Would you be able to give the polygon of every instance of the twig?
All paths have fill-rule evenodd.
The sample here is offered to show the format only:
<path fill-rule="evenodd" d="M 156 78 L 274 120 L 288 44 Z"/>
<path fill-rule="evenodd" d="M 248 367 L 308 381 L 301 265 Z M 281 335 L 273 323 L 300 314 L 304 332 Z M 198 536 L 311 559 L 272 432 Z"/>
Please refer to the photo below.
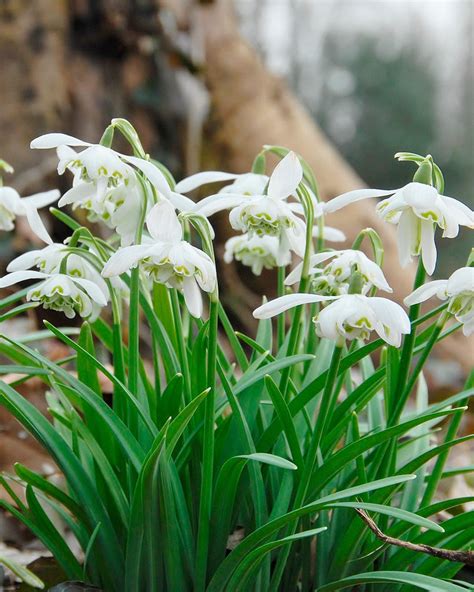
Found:
<path fill-rule="evenodd" d="M 395 538 L 387 535 L 382 532 L 372 518 L 363 510 L 355 508 L 355 510 L 379 540 L 387 544 L 397 546 L 417 552 L 428 554 L 435 557 L 455 562 L 459 562 L 470 566 L 474 566 L 474 552 L 470 551 L 456 551 L 434 547 L 424 544 L 417 544 Z"/>

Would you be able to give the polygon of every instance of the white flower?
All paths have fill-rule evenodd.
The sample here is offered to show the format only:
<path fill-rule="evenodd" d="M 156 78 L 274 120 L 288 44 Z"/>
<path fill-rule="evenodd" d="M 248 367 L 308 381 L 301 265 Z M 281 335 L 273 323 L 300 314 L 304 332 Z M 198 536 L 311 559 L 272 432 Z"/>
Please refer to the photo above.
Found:
<path fill-rule="evenodd" d="M 106 264 L 102 273 L 104 277 L 118 276 L 139 263 L 147 275 L 157 282 L 176 288 L 182 291 L 188 308 L 191 314 L 196 317 L 202 316 L 203 305 L 200 289 L 206 292 L 214 292 L 216 285 L 216 272 L 214 263 L 208 255 L 183 239 L 182 227 L 176 214 L 174 206 L 164 199 L 154 206 L 148 215 L 146 222 L 149 233 L 154 240 L 152 244 L 135 245 L 119 249 Z"/>
<path fill-rule="evenodd" d="M 301 165 L 297 157 L 293 152 L 289 152 L 277 165 L 268 181 L 267 194 L 249 194 L 248 179 L 239 179 L 240 192 L 232 193 L 228 192 L 215 194 L 206 198 L 198 203 L 195 208 L 195 212 L 208 216 L 225 209 L 231 209 L 229 218 L 233 229 L 248 232 L 250 236 L 274 236 L 278 238 L 282 258 L 289 248 L 302 257 L 305 247 L 305 222 L 295 214 L 301 212 L 301 203 L 287 203 L 287 198 L 295 194 L 296 190 L 302 179 L 303 173 Z M 184 183 L 177 186 L 182 191 Z M 256 179 L 252 176 L 252 187 Z"/>
<path fill-rule="evenodd" d="M 340 296 L 323 296 L 311 294 L 292 294 L 280 297 L 263 305 L 255 310 L 253 314 L 255 318 L 261 319 L 270 318 L 298 305 L 317 302 L 334 301 L 326 307 L 313 319 L 316 325 L 316 330 L 319 336 L 340 342 L 344 339 L 352 340 L 357 339 L 368 339 L 374 330 L 381 338 L 389 344 L 396 347 L 400 346 L 402 334 L 410 333 L 410 321 L 404 310 L 396 303 L 384 298 L 366 296 L 358 294 L 347 294 Z"/>
<path fill-rule="evenodd" d="M 141 216 L 141 210 L 145 199 L 136 177 L 136 169 L 142 172 L 154 187 L 156 191 L 174 204 L 177 208 L 190 210 L 194 208 L 195 202 L 171 190 L 166 179 L 159 169 L 149 160 L 121 154 L 105 146 L 91 144 L 65 134 L 54 133 L 41 136 L 31 142 L 31 148 L 45 149 L 56 148 L 59 160 L 58 169 L 60 175 L 67 169 L 74 173 L 73 186 L 60 200 L 59 205 L 73 204 L 88 210 L 92 221 L 99 219 L 118 232 L 121 237 L 122 245 L 128 245 L 133 241 Z M 81 152 L 77 152 L 71 147 L 86 147 Z"/>
<path fill-rule="evenodd" d="M 404 299 L 405 304 L 409 306 L 423 302 L 435 295 L 441 300 L 449 299 L 448 311 L 455 316 L 458 321 L 463 324 L 463 331 L 464 335 L 468 336 L 474 333 L 474 268 L 470 267 L 464 267 L 457 270 L 446 280 L 436 280 L 423 285 L 414 291 L 414 292 Z"/>
<path fill-rule="evenodd" d="M 283 257 L 279 247 L 279 241 L 277 237 L 271 236 L 249 236 L 249 234 L 244 234 L 230 238 L 225 245 L 224 262 L 230 263 L 235 259 L 244 265 L 250 267 L 255 275 L 260 275 L 263 269 L 272 269 L 278 266 L 285 266 L 289 264 L 291 260 L 291 254 L 289 250 Z"/>
<path fill-rule="evenodd" d="M 347 238 L 345 234 L 341 230 L 328 226 L 324 225 L 323 230 L 323 237 L 325 241 L 334 242 L 344 242 Z M 313 229 L 313 233 L 312 234 L 314 238 L 320 238 L 320 232 L 319 227 L 316 223 Z M 319 215 L 323 214 L 319 210 Z"/>
<path fill-rule="evenodd" d="M 21 198 L 17 191 L 11 187 L 4 186 L 0 186 L 0 230 L 11 231 L 14 227 L 14 222 L 17 216 L 26 216 L 28 222 L 32 231 L 42 240 L 47 243 L 51 243 L 52 241 L 39 215 L 37 210 L 54 202 L 58 199 L 60 194 L 58 190 L 53 190 L 36 194 L 26 197 Z"/>
<path fill-rule="evenodd" d="M 77 312 L 82 317 L 94 321 L 100 313 L 101 308 L 108 303 L 102 291 L 94 282 L 82 278 L 72 277 L 58 273 L 49 274 L 41 272 L 27 270 L 13 272 L 0 279 L 0 289 L 26 280 L 38 279 L 45 280 L 31 288 L 27 294 L 27 300 L 41 303 L 44 308 L 64 312 L 68 318 L 73 318 Z"/>
<path fill-rule="evenodd" d="M 323 252 L 311 256 L 309 274 L 314 275 L 313 282 L 313 288 L 315 292 L 327 295 L 341 295 L 347 293 L 354 272 L 359 272 L 363 280 L 362 294 L 367 294 L 373 286 L 388 292 L 393 291 L 385 278 L 381 268 L 361 251 L 348 249 L 347 250 Z M 292 270 L 285 281 L 285 285 L 292 285 L 300 280 L 303 264 L 301 263 Z M 333 259 L 321 269 L 318 265 L 329 260 Z"/>
<path fill-rule="evenodd" d="M 434 187 L 413 181 L 400 189 L 394 190 L 364 189 L 353 191 L 343 194 L 324 205 L 324 211 L 329 214 L 349 204 L 371 197 L 391 196 L 378 204 L 376 209 L 379 215 L 388 222 L 398 225 L 398 236 L 399 256 L 402 268 L 412 261 L 412 257 L 421 254 L 426 272 L 431 275 L 435 269 L 437 256 L 434 238 L 436 225 L 443 229 L 443 237 L 452 238 L 457 236 L 460 225 L 474 228 L 474 213 L 463 203 L 453 198 L 439 194 Z"/>
<path fill-rule="evenodd" d="M 267 175 L 252 173 L 236 174 L 214 171 L 205 171 L 190 176 L 176 184 L 175 191 L 182 193 L 187 193 L 203 185 L 217 182 L 234 181 L 221 189 L 218 193 L 220 194 L 227 193 L 252 196 L 253 195 L 262 195 L 268 183 L 269 179 Z"/>
<path fill-rule="evenodd" d="M 94 265 L 85 258 L 76 253 L 71 253 L 66 245 L 54 243 L 39 250 L 33 250 L 23 254 L 11 261 L 7 267 L 7 272 L 15 272 L 27 270 L 35 266 L 42 272 L 49 274 L 59 274 L 63 259 L 67 256 L 64 273 L 70 277 L 87 279 L 97 285 L 104 295 L 107 302 L 109 299 L 109 292 L 106 283 Z"/>

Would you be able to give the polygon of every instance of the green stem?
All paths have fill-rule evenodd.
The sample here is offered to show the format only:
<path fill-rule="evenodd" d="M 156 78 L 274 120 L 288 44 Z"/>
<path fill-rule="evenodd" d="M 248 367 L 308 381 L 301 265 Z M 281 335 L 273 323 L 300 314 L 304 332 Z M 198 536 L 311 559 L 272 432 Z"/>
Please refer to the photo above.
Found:
<path fill-rule="evenodd" d="M 285 336 L 285 314 L 283 313 L 278 316 L 277 321 L 277 351 L 279 351 L 283 344 Z M 278 297 L 285 295 L 285 284 L 284 284 L 286 268 L 282 266 L 279 266 L 277 271 L 278 275 L 277 277 L 278 287 Z"/>
<path fill-rule="evenodd" d="M 210 311 L 207 359 L 207 383 L 210 390 L 205 402 L 203 433 L 203 457 L 198 532 L 196 555 L 195 584 L 194 592 L 204 592 L 207 581 L 207 571 L 211 510 L 213 490 L 214 450 L 214 424 L 216 391 L 216 366 L 218 322 L 218 299 L 214 293 L 211 298 Z"/>
<path fill-rule="evenodd" d="M 413 326 L 413 322 L 418 318 L 421 306 L 420 304 L 411 305 L 409 312 L 409 318 L 412 325 L 410 333 L 405 336 L 400 361 L 398 372 L 398 377 L 394 401 L 398 399 L 397 394 L 404 392 L 410 370 L 416 336 L 416 331 Z M 413 290 L 415 290 L 423 284 L 426 273 L 420 256 L 416 275 Z M 389 424 L 393 426 L 393 421 L 396 421 L 396 414 L 392 412 L 392 416 L 389 420 Z M 397 403 L 397 410 L 399 406 Z"/>
<path fill-rule="evenodd" d="M 182 320 L 177 291 L 172 289 L 171 294 L 171 304 L 174 323 L 174 327 L 177 343 L 177 349 L 184 381 L 184 388 L 185 404 L 189 403 L 192 397 L 192 393 L 189 366 L 184 335 L 183 332 Z"/>
<path fill-rule="evenodd" d="M 299 286 L 299 293 L 307 292 L 309 285 L 309 273 L 310 261 L 313 249 L 313 239 L 312 235 L 314 220 L 314 207 L 312 199 L 304 185 L 301 185 L 297 192 L 304 209 L 306 220 L 306 239 L 301 278 Z M 299 339 L 301 319 L 303 312 L 303 306 L 298 306 L 294 311 L 287 352 L 288 357 L 292 355 L 297 351 Z M 280 390 L 286 399 L 289 397 L 288 388 L 292 368 L 288 367 L 282 371 L 280 386 Z"/>
<path fill-rule="evenodd" d="M 306 462 L 303 469 L 296 493 L 293 505 L 293 510 L 303 506 L 317 458 L 318 450 L 327 420 L 332 397 L 335 391 L 334 387 L 336 383 L 343 348 L 340 344 L 336 344 L 331 360 L 320 405 L 315 427 L 312 434 L 306 457 Z M 291 545 L 287 545 L 281 552 L 278 559 L 273 576 L 269 592 L 277 592 L 281 578 L 285 569 L 287 560 L 290 553 Z M 291 535 L 296 532 L 298 525 L 298 521 L 295 521 L 291 528 Z"/>
<path fill-rule="evenodd" d="M 418 378 L 430 353 L 437 341 L 443 329 L 449 315 L 448 311 L 444 311 L 438 320 L 433 329 L 429 339 L 426 343 L 419 357 L 415 367 L 407 383 L 402 395 L 396 401 L 392 420 L 395 424 L 399 419 L 407 400 L 416 384 Z"/>

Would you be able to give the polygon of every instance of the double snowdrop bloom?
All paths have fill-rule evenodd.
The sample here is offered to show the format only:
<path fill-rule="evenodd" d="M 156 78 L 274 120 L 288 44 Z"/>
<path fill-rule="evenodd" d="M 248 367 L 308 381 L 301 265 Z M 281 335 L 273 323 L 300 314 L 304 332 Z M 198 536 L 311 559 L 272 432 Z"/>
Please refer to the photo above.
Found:
<path fill-rule="evenodd" d="M 324 212 L 329 213 L 334 212 L 351 203 L 372 197 L 392 196 L 378 204 L 376 209 L 379 215 L 386 221 L 398 225 L 397 232 L 400 262 L 403 268 L 412 260 L 412 256 L 421 255 L 426 272 L 430 275 L 434 272 L 437 256 L 435 241 L 435 230 L 438 225 L 443 231 L 443 237 L 451 238 L 456 237 L 459 231 L 459 225 L 474 228 L 474 213 L 463 203 L 453 198 L 439 194 L 437 190 L 432 186 L 416 182 L 412 182 L 397 190 L 362 189 L 353 191 L 340 195 L 324 205 Z"/>
<path fill-rule="evenodd" d="M 255 310 L 253 314 L 255 318 L 260 319 L 270 318 L 296 306 L 311 303 L 333 301 L 327 306 L 313 319 L 318 336 L 333 340 L 340 344 L 345 340 L 368 339 L 373 330 L 386 342 L 395 347 L 400 347 L 402 334 L 410 333 L 410 322 L 406 313 L 398 304 L 385 298 L 369 297 L 359 294 L 347 294 L 336 297 L 297 293 L 280 297 L 263 305 Z"/>
<path fill-rule="evenodd" d="M 103 292 L 96 283 L 92 281 L 59 273 L 47 273 L 29 270 L 13 272 L 0 279 L 0 289 L 27 280 L 43 280 L 29 290 L 26 297 L 28 301 L 40 302 L 44 308 L 63 312 L 69 318 L 73 318 L 77 312 L 81 317 L 94 321 L 100 313 L 102 307 L 107 306 L 107 300 Z"/>
<path fill-rule="evenodd" d="M 5 186 L 0 186 L 0 230 L 9 231 L 14 230 L 14 223 L 17 216 L 26 216 L 27 220 L 32 231 L 42 240 L 47 243 L 51 243 L 52 241 L 38 213 L 38 209 L 46 206 L 58 200 L 60 194 L 58 190 L 53 190 L 39 193 L 26 197 L 21 198 L 16 190 L 11 187 Z"/>
<path fill-rule="evenodd" d="M 181 290 L 184 296 L 186 304 L 191 314 L 196 317 L 202 316 L 203 309 L 202 298 L 200 290 L 210 293 L 216 289 L 216 272 L 214 263 L 208 255 L 183 239 L 183 233 L 181 224 L 176 214 L 174 206 L 170 202 L 163 200 L 154 206 L 149 212 L 146 222 L 147 228 L 153 240 L 151 244 L 134 245 L 120 249 L 112 256 L 105 266 L 102 273 L 104 277 L 118 276 L 139 264 L 145 273 L 157 282 Z"/>
<path fill-rule="evenodd" d="M 67 245 L 54 243 L 39 250 L 33 250 L 23 254 L 11 261 L 7 268 L 7 272 L 15 272 L 24 271 L 36 267 L 42 272 L 49 274 L 59 274 L 61 271 L 61 264 L 66 257 L 64 273 L 72 278 L 82 278 L 92 282 L 102 291 L 106 302 L 109 300 L 109 292 L 106 283 L 99 272 L 93 264 L 79 254 L 70 252 Z"/>
<path fill-rule="evenodd" d="M 440 300 L 445 300 L 449 299 L 448 310 L 459 322 L 463 324 L 463 331 L 464 335 L 468 336 L 474 333 L 474 268 L 470 267 L 464 267 L 457 270 L 446 280 L 437 280 L 428 283 L 420 287 L 403 300 L 407 306 L 409 306 L 423 302 L 427 300 L 433 296 L 437 296 Z"/>
<path fill-rule="evenodd" d="M 142 209 L 148 202 L 137 179 L 137 170 L 144 174 L 159 194 L 170 200 L 180 209 L 192 209 L 195 203 L 170 189 L 169 185 L 161 171 L 150 161 L 140 158 L 120 154 L 108 147 L 88 143 L 68 135 L 59 133 L 53 133 L 41 136 L 31 142 L 31 148 L 44 149 L 56 148 L 59 160 L 58 173 L 62 174 L 68 169 L 74 174 L 73 187 L 65 193 L 59 202 L 60 207 L 68 204 L 88 210 L 91 221 L 101 220 L 108 226 L 115 229 L 121 237 L 122 245 L 128 245 L 132 242 L 141 218 Z M 76 152 L 73 147 L 86 147 L 80 152 Z"/>
<path fill-rule="evenodd" d="M 354 272 L 359 272 L 363 281 L 362 290 L 363 295 L 367 294 L 373 287 L 389 292 L 393 291 L 389 285 L 380 267 L 366 256 L 362 251 L 347 249 L 347 250 L 323 252 L 311 256 L 309 274 L 313 276 L 312 281 L 314 291 L 321 294 L 332 296 L 347 294 Z M 285 281 L 285 285 L 292 285 L 300 280 L 303 265 L 301 262 L 288 276 Z M 323 268 L 318 266 L 330 260 Z"/>
<path fill-rule="evenodd" d="M 272 269 L 280 265 L 288 265 L 291 260 L 291 252 L 287 251 L 286 256 L 279 251 L 279 238 L 272 236 L 251 236 L 247 233 L 230 238 L 225 245 L 224 262 L 231 263 L 234 259 L 251 268 L 254 275 L 260 275 L 263 269 Z"/>
<path fill-rule="evenodd" d="M 287 203 L 287 197 L 294 196 L 303 176 L 302 166 L 294 152 L 289 152 L 277 165 L 269 179 L 262 175 L 241 176 L 234 181 L 232 189 L 209 196 L 196 205 L 195 212 L 208 216 L 225 209 L 231 209 L 229 219 L 233 228 L 253 236 L 273 236 L 279 238 L 279 251 L 277 263 L 287 259 L 287 253 L 290 249 L 302 257 L 305 246 L 305 222 L 296 214 L 301 212 L 301 203 Z M 183 191 L 183 187 L 188 190 L 195 187 L 188 178 L 176 186 L 178 190 Z M 207 173 L 208 183 L 216 173 Z M 204 172 L 200 178 L 200 182 L 206 179 Z M 237 177 L 234 175 L 229 175 L 228 179 Z M 218 180 L 224 180 L 224 173 Z M 257 188 L 260 193 L 253 193 Z M 265 185 L 268 189 L 265 195 Z"/>

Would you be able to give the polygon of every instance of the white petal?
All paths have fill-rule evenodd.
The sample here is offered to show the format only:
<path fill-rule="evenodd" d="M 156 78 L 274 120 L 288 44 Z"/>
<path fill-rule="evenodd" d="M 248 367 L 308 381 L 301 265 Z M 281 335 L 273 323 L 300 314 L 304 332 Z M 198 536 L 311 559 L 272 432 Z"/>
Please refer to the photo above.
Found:
<path fill-rule="evenodd" d="M 397 190 L 369 189 L 365 189 L 353 190 L 336 197 L 323 205 L 324 213 L 332 213 L 350 204 L 366 199 L 376 197 L 381 197 L 393 194 Z"/>
<path fill-rule="evenodd" d="M 435 242 L 435 225 L 430 221 L 421 220 L 421 251 L 423 264 L 428 275 L 432 275 L 436 266 L 437 254 Z"/>
<path fill-rule="evenodd" d="M 258 319 L 265 319 L 270 318 L 296 306 L 304 304 L 333 300 L 338 297 L 323 296 L 312 294 L 307 294 L 300 293 L 296 294 L 291 294 L 282 296 L 264 304 L 253 311 L 253 316 Z"/>
<path fill-rule="evenodd" d="M 81 278 L 71 277 L 70 279 L 77 284 L 83 288 L 86 293 L 90 296 L 90 298 L 102 306 L 107 306 L 107 299 L 100 287 L 93 282 L 89 280 Z"/>
<path fill-rule="evenodd" d="M 38 209 L 46 206 L 58 200 L 60 196 L 59 190 L 56 189 L 48 191 L 39 193 L 23 198 L 25 200 L 30 204 Z"/>
<path fill-rule="evenodd" d="M 418 230 L 420 222 L 410 209 L 403 211 L 399 220 L 397 232 L 397 240 L 400 264 L 404 269 L 412 260 L 412 254 L 417 251 L 418 243 Z"/>
<path fill-rule="evenodd" d="M 167 198 L 171 190 L 166 178 L 156 165 L 155 166 L 152 162 L 136 157 L 124 155 L 119 155 L 125 160 L 129 162 L 145 174 L 148 179 L 156 188 L 156 189 Z"/>
<path fill-rule="evenodd" d="M 96 187 L 94 183 L 82 183 L 82 182 L 68 190 L 61 198 L 58 203 L 59 208 L 72 203 L 80 202 L 87 199 L 92 199 L 95 195 L 96 191 Z"/>
<path fill-rule="evenodd" d="M 150 245 L 133 245 L 131 246 L 122 248 L 112 255 L 112 257 L 108 260 L 103 269 L 101 275 L 106 278 L 119 275 L 130 269 L 132 267 L 150 251 Z"/>
<path fill-rule="evenodd" d="M 375 297 L 367 299 L 368 304 L 374 311 L 381 326 L 376 328 L 377 333 L 388 343 L 398 348 L 401 340 L 401 334 L 405 334 L 410 333 L 411 328 L 408 316 L 404 310 L 396 303 L 384 298 Z"/>
<path fill-rule="evenodd" d="M 61 133 L 48 133 L 33 140 L 30 144 L 30 149 L 47 149 L 56 148 L 62 145 L 73 146 L 93 146 L 91 144 L 69 135 Z"/>
<path fill-rule="evenodd" d="M 295 266 L 285 279 L 284 284 L 288 286 L 294 285 L 296 283 L 300 280 L 303 267 L 303 263 L 301 261 L 299 264 Z"/>
<path fill-rule="evenodd" d="M 36 271 L 28 270 L 23 271 L 19 271 L 8 274 L 0 279 L 0 288 L 2 288 L 21 282 L 25 280 L 36 279 L 43 279 L 49 277 L 48 274 Z"/>
<path fill-rule="evenodd" d="M 167 200 L 163 200 L 153 206 L 146 219 L 147 228 L 151 236 L 155 239 L 159 241 L 175 243 L 181 241 L 182 237 L 182 227 L 176 214 L 174 206 Z"/>
<path fill-rule="evenodd" d="M 344 242 L 347 238 L 345 234 L 341 230 L 328 226 L 324 226 L 323 233 L 323 238 L 330 242 Z M 319 236 L 319 228 L 316 224 L 313 229 L 313 237 L 318 238 Z"/>
<path fill-rule="evenodd" d="M 25 204 L 25 214 L 31 229 L 41 240 L 48 244 L 52 244 L 52 240 L 38 212 L 35 207 L 31 206 Z"/>
<path fill-rule="evenodd" d="M 205 171 L 190 176 L 182 180 L 175 185 L 175 190 L 180 193 L 186 193 L 206 184 L 211 183 L 228 181 L 237 179 L 240 175 L 216 171 Z"/>
<path fill-rule="evenodd" d="M 446 280 L 434 280 L 436 281 L 429 282 L 421 286 L 405 298 L 404 301 L 405 305 L 410 306 L 423 302 L 427 300 L 438 293 L 442 289 L 446 288 L 448 281 Z"/>
<path fill-rule="evenodd" d="M 453 273 L 448 280 L 447 291 L 449 295 L 456 295 L 462 292 L 474 292 L 474 267 L 464 267 L 460 268 Z"/>
<path fill-rule="evenodd" d="M 181 194 L 170 190 L 168 197 L 169 201 L 175 206 L 175 208 L 181 211 L 186 212 L 194 211 L 196 207 L 196 203 L 192 200 Z"/>
<path fill-rule="evenodd" d="M 249 198 L 245 196 L 236 194 L 214 194 L 198 202 L 195 207 L 194 211 L 207 217 L 226 209 L 233 208 L 243 203 Z"/>
<path fill-rule="evenodd" d="M 17 271 L 26 270 L 34 266 L 36 259 L 43 251 L 43 249 L 36 249 L 27 252 L 15 258 L 10 262 L 6 268 L 7 272 L 13 272 Z"/>
<path fill-rule="evenodd" d="M 450 197 L 446 196 L 439 196 L 446 204 L 449 208 L 455 212 L 458 219 L 458 224 L 470 227 L 474 227 L 474 213 L 467 205 L 460 201 Z"/>
<path fill-rule="evenodd" d="M 183 293 L 186 305 L 191 315 L 197 318 L 202 317 L 203 310 L 203 306 L 201 293 L 197 283 L 194 278 L 185 278 L 183 282 Z"/>
<path fill-rule="evenodd" d="M 303 170 L 300 162 L 297 156 L 294 152 L 290 151 L 276 166 L 270 178 L 268 186 L 268 195 L 275 199 L 282 199 L 295 194 L 296 190 L 302 179 L 303 175 Z"/>

